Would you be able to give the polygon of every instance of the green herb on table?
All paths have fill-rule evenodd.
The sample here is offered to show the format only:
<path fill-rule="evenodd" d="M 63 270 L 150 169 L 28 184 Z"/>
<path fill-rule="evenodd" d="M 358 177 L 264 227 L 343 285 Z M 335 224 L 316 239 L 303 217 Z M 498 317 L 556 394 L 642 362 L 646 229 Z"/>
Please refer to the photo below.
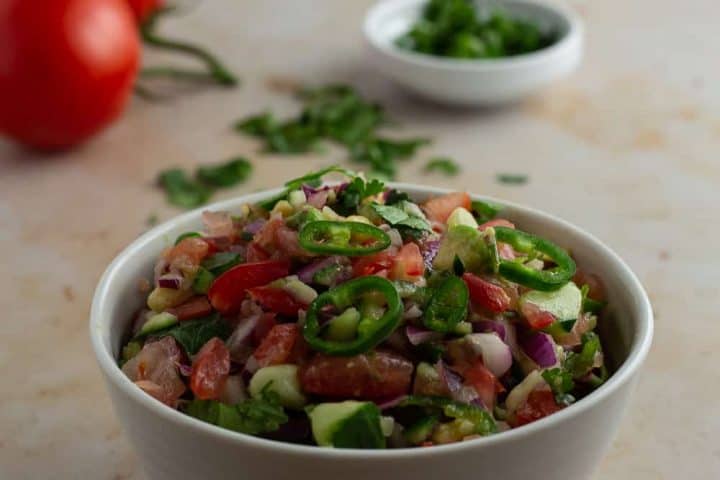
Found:
<path fill-rule="evenodd" d="M 425 166 L 424 171 L 428 173 L 436 172 L 440 172 L 448 176 L 454 176 L 460 173 L 460 166 L 454 161 L 448 157 L 436 157 L 429 160 Z"/>
<path fill-rule="evenodd" d="M 522 174 L 517 174 L 501 173 L 496 175 L 496 180 L 500 183 L 508 185 L 523 185 L 527 183 L 529 179 L 528 175 Z"/>
<path fill-rule="evenodd" d="M 542 31 L 536 24 L 520 19 L 512 18 L 500 9 L 488 14 L 478 9 L 469 0 L 430 0 L 425 6 L 421 17 L 408 32 L 397 39 L 395 44 L 400 48 L 425 54 L 447 57 L 469 59 L 506 57 L 534 52 L 550 45 L 556 41 L 557 35 L 553 32 Z"/>
<path fill-rule="evenodd" d="M 159 218 L 157 214 L 156 213 L 152 213 L 147 217 L 146 221 L 146 225 L 149 227 L 153 227 L 158 224 L 159 220 Z"/>

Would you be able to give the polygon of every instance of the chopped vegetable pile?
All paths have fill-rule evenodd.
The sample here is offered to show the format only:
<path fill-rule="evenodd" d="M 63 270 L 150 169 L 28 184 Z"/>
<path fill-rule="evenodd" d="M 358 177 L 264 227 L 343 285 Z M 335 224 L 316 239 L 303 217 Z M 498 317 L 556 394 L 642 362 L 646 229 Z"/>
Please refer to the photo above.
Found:
<path fill-rule="evenodd" d="M 549 46 L 556 41 L 556 34 L 543 32 L 537 25 L 521 20 L 511 18 L 501 10 L 497 10 L 488 15 L 482 15 L 470 0 L 430 0 L 425 7 L 421 18 L 412 27 L 410 31 L 397 39 L 396 43 L 400 48 L 430 55 L 469 59 L 505 57 L 533 52 Z"/>
<path fill-rule="evenodd" d="M 472 200 L 467 193 L 452 193 L 415 202 L 406 194 L 336 166 L 288 182 L 281 196 L 230 212 L 203 212 L 204 230 L 184 233 L 162 253 L 154 268 L 154 288 L 146 298 L 147 307 L 136 313 L 119 361 L 123 371 L 136 386 L 170 407 L 219 427 L 275 440 L 328 447 L 373 449 L 439 445 L 485 436 L 530 423 L 567 407 L 602 384 L 608 376 L 599 336 L 594 331 L 605 304 L 604 286 L 596 276 L 579 270 L 569 253 L 553 242 L 521 230 L 500 215 L 501 206 Z M 322 185 L 326 174 L 344 175 L 344 183 Z"/>

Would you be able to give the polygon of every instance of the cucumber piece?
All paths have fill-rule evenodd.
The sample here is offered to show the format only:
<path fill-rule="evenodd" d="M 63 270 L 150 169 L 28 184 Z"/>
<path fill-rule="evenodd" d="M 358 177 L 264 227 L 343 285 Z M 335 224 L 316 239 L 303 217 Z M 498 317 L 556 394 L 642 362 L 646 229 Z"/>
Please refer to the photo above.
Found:
<path fill-rule="evenodd" d="M 490 251 L 485 239 L 485 234 L 472 227 L 465 225 L 456 225 L 448 229 L 448 230 L 442 241 L 437 255 L 434 260 L 433 265 L 436 270 L 451 270 L 456 256 L 458 257 L 467 271 L 482 271 L 489 265 Z"/>
<path fill-rule="evenodd" d="M 303 304 L 308 305 L 317 298 L 318 294 L 313 288 L 299 280 L 297 276 L 291 276 L 284 279 L 278 280 L 278 286 L 291 295 L 295 299 Z"/>
<path fill-rule="evenodd" d="M 552 291 L 530 291 L 524 294 L 520 298 L 521 307 L 525 303 L 532 303 L 542 310 L 550 313 L 560 321 L 576 319 L 580 314 L 582 303 L 582 295 L 580 289 L 573 282 L 569 282 L 558 290 Z"/>
<path fill-rule="evenodd" d="M 376 449 L 385 448 L 385 439 L 381 427 L 380 409 L 373 402 L 362 402 L 349 400 L 337 403 L 325 403 L 319 404 L 310 410 L 308 414 L 311 422 L 313 436 L 316 442 L 320 446 L 340 448 Z"/>
<path fill-rule="evenodd" d="M 419 445 L 428 439 L 432 434 L 434 428 L 437 424 L 439 419 L 437 415 L 432 415 L 421 419 L 406 429 L 403 433 L 405 440 L 414 445 Z"/>
<path fill-rule="evenodd" d="M 479 226 L 477 222 L 473 216 L 469 211 L 462 207 L 458 207 L 449 215 L 447 222 L 448 229 L 458 225 L 463 225 L 468 226 L 475 229 Z"/>
<path fill-rule="evenodd" d="M 251 396 L 256 399 L 262 399 L 265 388 L 274 393 L 277 394 L 280 405 L 289 408 L 300 409 L 306 405 L 307 400 L 301 388 L 298 376 L 298 367 L 295 365 L 283 364 L 285 365 L 276 365 L 260 368 L 253 376 L 250 381 L 248 390 Z"/>
<path fill-rule="evenodd" d="M 152 316 L 145 322 L 136 336 L 136 338 L 160 331 L 172 326 L 178 323 L 178 318 L 174 315 L 168 312 L 162 312 Z"/>
<path fill-rule="evenodd" d="M 329 322 L 325 336 L 328 340 L 335 341 L 350 341 L 357 337 L 357 327 L 361 317 L 360 313 L 355 307 L 350 307 Z"/>

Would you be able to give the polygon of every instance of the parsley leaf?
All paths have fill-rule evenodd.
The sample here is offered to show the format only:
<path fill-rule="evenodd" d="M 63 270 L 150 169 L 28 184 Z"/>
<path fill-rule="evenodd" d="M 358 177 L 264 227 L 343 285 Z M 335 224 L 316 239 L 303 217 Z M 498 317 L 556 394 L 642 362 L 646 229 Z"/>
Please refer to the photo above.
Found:
<path fill-rule="evenodd" d="M 161 332 L 156 336 L 171 336 L 175 338 L 185 350 L 188 355 L 193 355 L 197 353 L 203 345 L 213 338 L 216 337 L 226 340 L 232 331 L 230 327 L 219 315 L 215 314 L 208 317 L 195 320 L 185 321 L 163 332 Z"/>
<path fill-rule="evenodd" d="M 421 211 L 413 209 L 414 203 L 404 200 L 399 202 L 394 206 L 384 205 L 373 203 L 372 207 L 375 212 L 392 226 L 397 227 L 405 227 L 413 230 L 430 231 L 431 227 L 425 218 L 421 216 Z"/>
<path fill-rule="evenodd" d="M 264 394 L 264 399 L 249 399 L 236 405 L 227 405 L 215 400 L 193 400 L 185 408 L 185 413 L 208 423 L 227 429 L 247 434 L 254 435 L 276 431 L 283 424 L 287 422 L 288 418 L 283 409 L 274 398 Z"/>
<path fill-rule="evenodd" d="M 562 368 L 552 368 L 554 369 L 549 369 L 542 372 L 542 376 L 556 395 L 565 394 L 573 390 L 574 384 L 571 373 Z"/>
<path fill-rule="evenodd" d="M 334 208 L 342 215 L 346 215 L 353 214 L 357 209 L 358 205 L 365 199 L 383 192 L 385 187 L 383 182 L 376 179 L 372 179 L 367 181 L 357 175 L 338 195 L 337 202 Z"/>
<path fill-rule="evenodd" d="M 437 158 L 430 159 L 424 167 L 424 171 L 429 173 L 437 171 L 449 176 L 454 176 L 460 173 L 460 168 L 458 164 L 454 161 L 448 157 L 435 157 Z"/>

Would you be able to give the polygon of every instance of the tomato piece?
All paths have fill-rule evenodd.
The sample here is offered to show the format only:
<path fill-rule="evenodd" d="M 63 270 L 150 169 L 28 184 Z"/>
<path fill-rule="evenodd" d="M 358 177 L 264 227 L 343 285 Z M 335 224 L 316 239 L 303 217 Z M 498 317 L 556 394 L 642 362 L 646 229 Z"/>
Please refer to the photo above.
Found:
<path fill-rule="evenodd" d="M 521 308 L 521 312 L 527 321 L 530 327 L 536 330 L 542 329 L 552 324 L 555 320 L 555 318 L 552 314 L 541 309 L 535 305 L 530 303 L 524 303 Z"/>
<path fill-rule="evenodd" d="M 196 237 L 189 237 L 184 239 L 176 245 L 165 252 L 164 257 L 169 264 L 178 266 L 178 268 L 190 268 L 199 265 L 209 252 L 209 245 L 204 239 Z"/>
<path fill-rule="evenodd" d="M 478 229 L 483 230 L 490 227 L 497 227 L 497 226 L 510 228 L 515 230 L 515 225 L 507 219 L 497 218 L 484 223 L 479 225 Z"/>
<path fill-rule="evenodd" d="M 36 2 L 24 0 L 4 0 L 0 9 L 0 122 L 0 133 L 18 142 L 38 149 L 51 150 L 66 149 L 85 141 L 115 120 L 124 109 L 133 87 L 140 60 L 140 42 L 136 22 L 126 0 L 56 0 L 42 2 L 42 7 Z"/>
<path fill-rule="evenodd" d="M 573 282 L 580 287 L 587 284 L 589 288 L 588 297 L 594 300 L 601 301 L 606 301 L 606 290 L 599 276 L 584 271 L 578 268 L 574 277 L 573 278 Z"/>
<path fill-rule="evenodd" d="M 299 329 L 297 324 L 282 324 L 274 326 L 268 333 L 254 352 L 253 356 L 261 368 L 267 366 L 286 363 L 292 352 L 299 334 Z"/>
<path fill-rule="evenodd" d="M 481 361 L 477 361 L 463 373 L 466 383 L 473 387 L 477 392 L 480 398 L 487 409 L 491 411 L 494 407 L 498 391 L 503 391 L 498 389 L 498 384 L 502 390 L 502 386 L 498 381 L 494 374 L 487 369 Z"/>
<path fill-rule="evenodd" d="M 298 302 L 291 294 L 280 288 L 265 285 L 249 289 L 248 292 L 253 299 L 265 308 L 273 312 L 288 316 L 297 316 L 299 310 L 307 307 L 307 305 Z"/>
<path fill-rule="evenodd" d="M 429 220 L 438 222 L 445 223 L 450 215 L 457 207 L 462 207 L 470 211 L 471 207 L 471 200 L 469 195 L 465 192 L 453 192 L 437 197 L 432 198 L 426 201 L 422 206 L 425 213 Z"/>
<path fill-rule="evenodd" d="M 514 419 L 511 423 L 512 427 L 516 427 L 527 424 L 545 417 L 554 413 L 564 408 L 557 404 L 553 393 L 549 390 L 535 390 L 530 393 L 525 403 L 520 406 L 515 412 Z"/>
<path fill-rule="evenodd" d="M 252 339 L 253 345 L 259 345 L 273 327 L 277 325 L 276 318 L 275 314 L 271 312 L 266 312 L 261 315 L 252 333 Z"/>
<path fill-rule="evenodd" d="M 203 317 L 212 314 L 212 307 L 206 296 L 195 296 L 186 302 L 178 306 L 167 309 L 167 312 L 175 315 L 178 319 L 178 321 L 183 321 Z"/>
<path fill-rule="evenodd" d="M 208 341 L 200 350 L 197 354 L 193 362 L 190 380 L 190 387 L 197 399 L 218 399 L 223 391 L 224 384 L 229 375 L 230 365 L 230 354 L 223 341 L 216 337 Z"/>
<path fill-rule="evenodd" d="M 422 255 L 417 244 L 413 243 L 407 243 L 400 249 L 398 253 L 393 259 L 392 271 L 390 277 L 396 280 L 406 280 L 410 281 L 415 280 L 424 273 L 425 267 Z"/>
<path fill-rule="evenodd" d="M 372 255 L 359 257 L 353 261 L 353 274 L 355 277 L 371 275 L 377 275 L 386 276 L 387 272 L 393 265 L 393 257 L 387 252 L 382 251 Z"/>
<path fill-rule="evenodd" d="M 240 308 L 248 289 L 266 284 L 277 279 L 287 276 L 289 272 L 289 261 L 264 261 L 259 262 L 240 264 L 230 269 L 218 277 L 211 286 L 208 293 L 208 297 L 213 307 L 224 314 L 236 313 Z"/>
<path fill-rule="evenodd" d="M 464 273 L 462 277 L 468 287 L 471 301 L 475 304 L 494 313 L 502 313 L 509 309 L 511 304 L 511 298 L 503 288 L 480 277 L 471 273 Z"/>
<path fill-rule="evenodd" d="M 378 351 L 368 355 L 364 354 L 350 357 L 340 357 L 318 354 L 314 357 L 301 369 L 300 379 L 304 392 L 330 397 L 343 398 L 375 399 L 389 398 L 408 393 L 410 387 L 413 371 L 413 364 L 399 355 L 386 352 Z"/>
<path fill-rule="evenodd" d="M 251 242 L 248 246 L 246 254 L 246 261 L 249 263 L 254 263 L 268 260 L 270 257 L 269 253 L 264 250 L 260 245 L 255 242 Z"/>
<path fill-rule="evenodd" d="M 162 402 L 174 408 L 180 396 L 185 392 L 186 388 L 179 374 L 177 364 L 183 359 L 183 354 L 173 337 L 166 336 L 159 340 L 146 343 L 140 352 L 122 366 L 123 372 L 139 387 Z"/>

